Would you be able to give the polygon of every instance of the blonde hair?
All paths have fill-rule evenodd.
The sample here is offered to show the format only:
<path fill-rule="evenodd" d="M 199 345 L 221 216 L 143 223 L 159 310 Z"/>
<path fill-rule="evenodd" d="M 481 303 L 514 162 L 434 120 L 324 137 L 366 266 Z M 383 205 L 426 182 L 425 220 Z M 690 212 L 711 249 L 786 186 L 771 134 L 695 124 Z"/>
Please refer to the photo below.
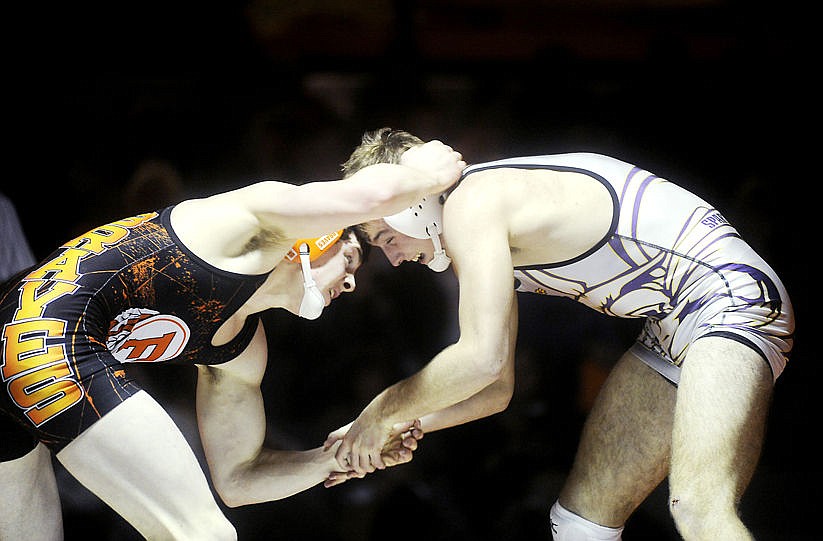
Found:
<path fill-rule="evenodd" d="M 352 153 L 349 158 L 342 166 L 342 171 L 345 179 L 364 167 L 379 163 L 399 163 L 401 155 L 410 148 L 424 143 L 421 139 L 407 132 L 384 127 L 364 134 L 360 144 Z"/>

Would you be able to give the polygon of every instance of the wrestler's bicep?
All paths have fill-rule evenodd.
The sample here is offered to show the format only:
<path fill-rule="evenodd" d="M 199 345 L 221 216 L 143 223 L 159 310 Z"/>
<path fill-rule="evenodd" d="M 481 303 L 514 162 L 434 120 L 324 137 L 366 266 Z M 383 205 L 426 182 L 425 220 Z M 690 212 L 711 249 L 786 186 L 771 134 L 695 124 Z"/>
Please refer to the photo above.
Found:
<path fill-rule="evenodd" d="M 253 340 L 243 353 L 235 359 L 223 365 L 211 366 L 198 366 L 198 376 L 196 397 L 198 426 L 205 454 L 213 475 L 229 475 L 235 466 L 254 459 L 260 452 L 265 436 L 265 411 L 260 385 L 265 368 L 266 346 L 261 324 Z"/>

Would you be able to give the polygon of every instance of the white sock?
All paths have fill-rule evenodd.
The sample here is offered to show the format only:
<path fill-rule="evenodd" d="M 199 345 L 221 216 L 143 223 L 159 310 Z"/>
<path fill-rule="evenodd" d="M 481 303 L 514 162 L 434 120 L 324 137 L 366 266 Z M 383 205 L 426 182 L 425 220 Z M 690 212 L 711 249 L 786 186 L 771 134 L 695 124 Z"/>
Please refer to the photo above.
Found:
<path fill-rule="evenodd" d="M 623 527 L 613 528 L 598 525 L 564 508 L 559 502 L 555 502 L 550 511 L 551 530 L 554 541 L 621 541 Z"/>

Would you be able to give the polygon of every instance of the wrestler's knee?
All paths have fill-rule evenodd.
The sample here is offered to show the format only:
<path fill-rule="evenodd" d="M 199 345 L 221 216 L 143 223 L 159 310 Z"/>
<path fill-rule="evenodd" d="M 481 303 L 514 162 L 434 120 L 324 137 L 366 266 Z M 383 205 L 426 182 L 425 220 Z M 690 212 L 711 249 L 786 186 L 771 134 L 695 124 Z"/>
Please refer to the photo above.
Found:
<path fill-rule="evenodd" d="M 738 540 L 751 539 L 750 535 L 737 514 L 736 506 L 730 502 L 725 504 L 706 494 L 688 496 L 683 493 L 673 493 L 669 500 L 669 509 L 679 533 L 686 540 L 710 540 L 721 539 Z"/>
<path fill-rule="evenodd" d="M 708 529 L 712 521 L 706 515 L 706 511 L 698 504 L 694 498 L 673 496 L 669 500 L 669 510 L 678 531 L 684 539 L 704 539 Z"/>
<path fill-rule="evenodd" d="M 592 522 L 564 508 L 558 501 L 551 508 L 550 515 L 552 536 L 554 541 L 621 541 L 623 527 L 617 528 L 606 527 Z"/>

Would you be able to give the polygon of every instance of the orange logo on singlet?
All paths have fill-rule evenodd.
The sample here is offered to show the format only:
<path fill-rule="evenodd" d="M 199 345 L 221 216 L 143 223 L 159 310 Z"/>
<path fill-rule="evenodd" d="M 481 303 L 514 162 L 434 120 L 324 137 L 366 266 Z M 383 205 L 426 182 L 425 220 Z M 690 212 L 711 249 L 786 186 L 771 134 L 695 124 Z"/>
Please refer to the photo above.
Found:
<path fill-rule="evenodd" d="M 171 315 L 164 315 L 152 310 L 131 308 L 116 317 L 112 323 L 106 345 L 116 359 L 121 362 L 158 362 L 165 361 L 175 358 L 183 349 L 188 342 L 190 335 L 190 331 L 186 323 L 181 319 Z"/>

